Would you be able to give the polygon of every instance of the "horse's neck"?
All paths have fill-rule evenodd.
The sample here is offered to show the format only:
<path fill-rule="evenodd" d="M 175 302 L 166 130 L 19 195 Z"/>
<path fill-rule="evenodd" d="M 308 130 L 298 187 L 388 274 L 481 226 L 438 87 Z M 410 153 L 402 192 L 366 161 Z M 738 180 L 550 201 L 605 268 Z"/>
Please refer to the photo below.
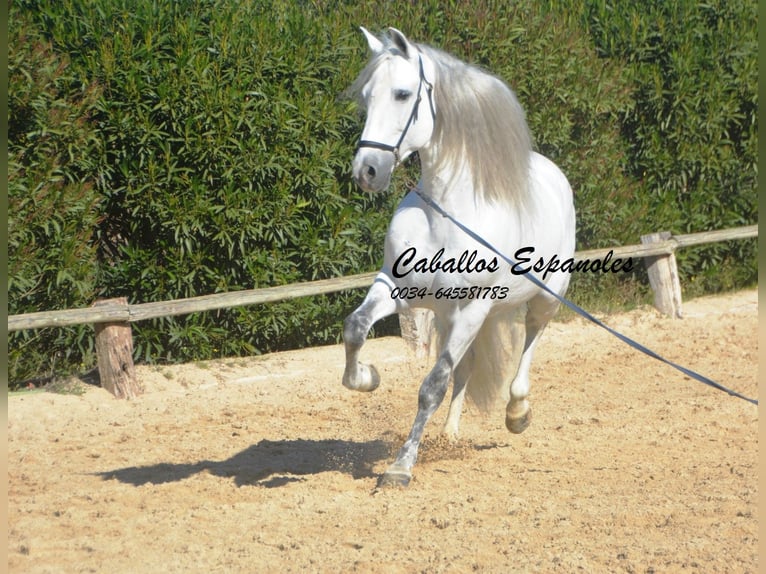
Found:
<path fill-rule="evenodd" d="M 475 197 L 473 178 L 469 168 L 465 165 L 460 166 L 452 165 L 435 168 L 436 164 L 430 159 L 439 151 L 423 149 L 419 152 L 421 164 L 421 191 L 427 195 L 447 211 L 451 208 L 459 208 L 469 199 Z"/>
<path fill-rule="evenodd" d="M 420 150 L 421 178 L 418 190 L 429 197 L 443 210 L 471 228 L 480 229 L 500 221 L 504 227 L 511 229 L 521 237 L 529 234 L 523 213 L 510 205 L 490 204 L 474 190 L 474 177 L 468 165 L 443 167 L 437 170 L 427 150 Z"/>
<path fill-rule="evenodd" d="M 421 179 L 420 186 L 421 192 L 427 195 L 449 213 L 469 215 L 472 211 L 480 213 L 486 208 L 486 203 L 474 187 L 475 181 L 469 165 L 462 163 L 458 165 L 443 165 L 437 168 L 435 163 L 431 161 L 429 155 L 422 149 L 420 153 L 421 163 Z"/>

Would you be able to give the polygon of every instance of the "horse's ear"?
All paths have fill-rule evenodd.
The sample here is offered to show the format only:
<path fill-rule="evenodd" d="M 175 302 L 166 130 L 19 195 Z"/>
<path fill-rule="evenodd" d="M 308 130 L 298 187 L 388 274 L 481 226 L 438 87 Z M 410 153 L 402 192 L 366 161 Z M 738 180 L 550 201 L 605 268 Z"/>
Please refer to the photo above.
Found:
<path fill-rule="evenodd" d="M 370 49 L 375 55 L 383 50 L 383 43 L 366 29 L 361 25 L 360 28 L 364 35 L 368 43 Z"/>
<path fill-rule="evenodd" d="M 406 58 L 409 58 L 412 49 L 412 45 L 403 33 L 395 28 L 391 27 L 388 29 L 389 35 L 393 42 L 395 47 L 401 51 Z"/>

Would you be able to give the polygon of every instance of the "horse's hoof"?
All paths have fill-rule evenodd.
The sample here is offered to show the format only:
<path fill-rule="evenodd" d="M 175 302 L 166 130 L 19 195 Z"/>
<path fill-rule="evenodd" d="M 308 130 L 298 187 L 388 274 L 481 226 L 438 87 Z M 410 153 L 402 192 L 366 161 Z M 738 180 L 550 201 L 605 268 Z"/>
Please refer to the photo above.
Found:
<path fill-rule="evenodd" d="M 529 425 L 531 421 L 531 407 L 520 417 L 511 418 L 507 414 L 505 423 L 507 428 L 511 433 L 518 434 L 522 433 Z"/>
<path fill-rule="evenodd" d="M 380 381 L 380 377 L 375 367 L 371 365 L 367 365 L 359 363 L 357 367 L 357 375 L 353 380 L 345 374 L 342 382 L 345 387 L 355 391 L 366 392 L 371 392 L 378 388 Z"/>
<path fill-rule="evenodd" d="M 459 440 L 459 435 L 457 431 L 450 429 L 445 428 L 442 434 L 450 444 L 455 445 Z"/>
<path fill-rule="evenodd" d="M 409 484 L 412 477 L 410 473 L 405 471 L 388 471 L 380 477 L 378 484 L 378 488 L 389 488 L 393 487 L 400 488 L 406 488 Z"/>

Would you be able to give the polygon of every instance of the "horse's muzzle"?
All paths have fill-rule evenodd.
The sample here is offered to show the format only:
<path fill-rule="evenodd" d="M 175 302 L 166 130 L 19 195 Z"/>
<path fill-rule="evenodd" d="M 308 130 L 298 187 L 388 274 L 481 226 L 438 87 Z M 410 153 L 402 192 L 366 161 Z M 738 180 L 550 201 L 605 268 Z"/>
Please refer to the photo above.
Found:
<path fill-rule="evenodd" d="M 352 169 L 354 179 L 361 189 L 367 192 L 374 193 L 385 191 L 388 187 L 390 183 L 393 170 L 395 166 L 395 157 L 393 153 L 381 150 L 367 149 L 363 148 L 358 150 L 353 160 Z"/>

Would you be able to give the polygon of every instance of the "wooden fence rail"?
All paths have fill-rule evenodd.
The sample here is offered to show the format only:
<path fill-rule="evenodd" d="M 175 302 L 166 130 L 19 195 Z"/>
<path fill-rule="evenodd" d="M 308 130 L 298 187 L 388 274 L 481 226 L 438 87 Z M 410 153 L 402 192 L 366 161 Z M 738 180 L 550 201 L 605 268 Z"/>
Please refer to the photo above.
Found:
<path fill-rule="evenodd" d="M 40 312 L 8 316 L 8 331 L 49 327 L 60 327 L 87 324 L 126 322 L 173 316 L 240 306 L 273 302 L 307 296 L 311 296 L 370 286 L 378 272 L 371 272 L 356 275 L 274 287 L 222 293 L 169 301 L 137 304 L 115 302 L 109 305 L 100 305 L 96 307 L 58 311 Z"/>
<path fill-rule="evenodd" d="M 371 286 L 376 275 L 376 271 L 362 274 L 288 285 L 216 294 L 159 302 L 136 304 L 115 304 L 107 306 L 56 311 L 48 311 L 8 316 L 8 331 L 102 323 L 129 322 L 256 304 L 279 301 Z M 615 258 L 662 256 L 672 255 L 678 248 L 722 241 L 758 237 L 758 225 L 676 236 L 653 243 L 580 251 L 575 254 L 577 260 L 604 258 L 611 250 Z"/>
<path fill-rule="evenodd" d="M 92 308 L 40 312 L 8 316 L 8 331 L 54 327 L 63 327 L 83 324 L 128 326 L 130 322 L 241 306 L 266 303 L 360 288 L 370 286 L 377 275 L 376 271 L 356 275 L 281 286 L 224 293 L 161 302 L 130 304 L 123 298 L 96 302 Z M 621 246 L 576 252 L 576 260 L 601 259 L 611 252 L 614 258 L 645 258 L 655 296 L 655 306 L 670 316 L 680 317 L 680 285 L 676 269 L 674 253 L 679 248 L 722 241 L 752 238 L 758 236 L 758 225 L 674 236 L 666 232 L 644 236 L 640 245 Z M 122 363 L 113 368 L 120 377 L 133 369 L 122 358 Z M 135 396 L 137 392 L 131 389 L 120 389 L 119 385 L 112 390 L 116 396 Z M 102 361 L 99 356 L 99 368 L 103 384 L 109 377 L 101 367 Z M 100 333 L 111 331 L 99 329 Z"/>

